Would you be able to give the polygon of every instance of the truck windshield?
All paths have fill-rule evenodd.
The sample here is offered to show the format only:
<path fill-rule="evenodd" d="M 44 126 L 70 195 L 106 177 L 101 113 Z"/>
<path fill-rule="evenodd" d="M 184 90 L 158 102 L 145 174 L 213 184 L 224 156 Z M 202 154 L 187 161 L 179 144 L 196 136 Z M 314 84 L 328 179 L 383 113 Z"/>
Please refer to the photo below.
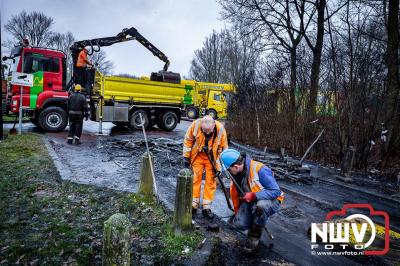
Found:
<path fill-rule="evenodd" d="M 221 95 L 219 94 L 214 94 L 214 100 L 217 101 L 221 101 Z"/>

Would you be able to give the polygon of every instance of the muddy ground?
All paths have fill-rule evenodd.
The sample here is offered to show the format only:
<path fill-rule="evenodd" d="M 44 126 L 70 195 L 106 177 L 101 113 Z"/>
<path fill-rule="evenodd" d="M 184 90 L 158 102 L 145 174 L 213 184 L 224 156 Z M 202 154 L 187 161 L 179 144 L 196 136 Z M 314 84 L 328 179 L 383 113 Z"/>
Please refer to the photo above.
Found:
<path fill-rule="evenodd" d="M 355 177 L 357 182 L 350 184 L 338 181 L 335 177 L 338 173 L 337 169 L 324 167 L 312 162 L 307 163 L 312 169 L 308 184 L 301 181 L 297 182 L 284 178 L 277 182 L 286 193 L 286 198 L 281 211 L 277 214 L 273 215 L 268 222 L 268 228 L 276 238 L 272 242 L 264 232 L 262 240 L 263 244 L 256 256 L 247 256 L 240 251 L 239 243 L 235 239 L 244 239 L 244 232 L 231 231 L 225 222 L 232 213 L 228 209 L 222 192 L 217 189 L 216 198 L 213 204 L 213 209 L 220 219 L 221 231 L 217 233 L 208 233 L 221 238 L 219 254 L 222 263 L 229 265 L 245 264 L 284 264 L 291 263 L 299 265 L 319 265 L 396 264 L 400 262 L 397 250 L 384 257 L 336 256 L 319 256 L 311 255 L 310 241 L 306 233 L 312 222 L 323 222 L 328 211 L 339 210 L 346 203 L 371 203 L 376 209 L 386 211 L 390 214 L 392 230 L 400 231 L 400 213 L 399 202 L 391 198 L 377 181 L 362 175 Z M 81 146 L 70 146 L 65 143 L 66 132 L 45 134 L 63 167 L 64 176 L 71 181 L 126 191 L 137 191 L 138 181 L 140 170 L 141 156 L 145 151 L 142 132 L 125 129 L 119 129 L 108 123 L 103 123 L 103 132 L 107 136 L 97 136 L 98 124 L 93 122 L 85 122 L 84 133 Z M 183 165 L 181 154 L 181 146 L 185 132 L 190 122 L 182 121 L 178 128 L 171 132 L 164 132 L 155 128 L 147 132 L 151 151 L 154 155 L 155 171 L 159 193 L 160 197 L 167 207 L 173 209 L 175 195 L 176 175 Z M 266 162 L 277 161 L 279 157 L 275 155 L 265 154 Z M 195 220 L 201 225 L 207 227 L 200 214 Z M 24 130 L 30 131 L 35 130 L 32 126 L 24 125 Z M 254 155 L 260 156 L 260 151 L 251 149 Z M 382 220 L 378 217 L 376 221 L 382 224 Z M 227 187 L 230 181 L 225 181 Z"/>

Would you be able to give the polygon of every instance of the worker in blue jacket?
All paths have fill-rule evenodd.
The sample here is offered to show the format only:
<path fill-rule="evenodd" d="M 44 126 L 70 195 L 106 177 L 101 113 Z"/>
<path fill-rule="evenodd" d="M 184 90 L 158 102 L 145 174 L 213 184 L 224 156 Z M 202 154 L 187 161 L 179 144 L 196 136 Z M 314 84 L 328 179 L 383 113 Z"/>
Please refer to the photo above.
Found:
<path fill-rule="evenodd" d="M 249 252 L 253 252 L 257 249 L 262 232 L 268 218 L 279 210 L 284 197 L 276 181 L 270 168 L 259 162 L 253 160 L 248 156 L 233 149 L 227 149 L 221 153 L 220 158 L 224 168 L 231 174 L 232 178 L 230 188 L 231 197 L 234 207 L 235 215 L 233 220 L 233 224 L 238 227 L 245 229 L 249 229 L 248 236 L 245 246 L 245 251 Z"/>

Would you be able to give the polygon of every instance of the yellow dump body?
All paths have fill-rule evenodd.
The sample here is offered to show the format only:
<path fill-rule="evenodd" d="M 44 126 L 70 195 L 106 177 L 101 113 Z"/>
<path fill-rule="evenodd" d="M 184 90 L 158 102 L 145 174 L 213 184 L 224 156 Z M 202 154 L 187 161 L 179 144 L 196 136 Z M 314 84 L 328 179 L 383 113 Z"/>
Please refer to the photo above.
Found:
<path fill-rule="evenodd" d="M 178 84 L 153 81 L 148 80 L 113 76 L 103 76 L 97 72 L 96 74 L 95 81 L 94 92 L 100 95 L 103 95 L 105 101 L 109 100 L 120 101 L 131 101 L 137 104 L 151 104 L 174 105 L 184 105 L 184 98 L 187 91 L 184 84 Z"/>
<path fill-rule="evenodd" d="M 97 71 L 95 75 L 95 82 L 93 91 L 95 95 L 103 95 L 105 101 L 112 100 L 118 102 L 131 102 L 135 104 L 160 105 L 167 105 L 180 106 L 183 108 L 187 106 L 194 106 L 200 108 L 215 110 L 220 118 L 227 116 L 227 103 L 223 94 L 226 92 L 235 92 L 235 87 L 231 84 L 223 84 L 200 82 L 192 80 L 182 80 L 180 84 L 152 81 L 145 77 L 137 78 L 132 78 L 113 76 L 105 76 Z"/>

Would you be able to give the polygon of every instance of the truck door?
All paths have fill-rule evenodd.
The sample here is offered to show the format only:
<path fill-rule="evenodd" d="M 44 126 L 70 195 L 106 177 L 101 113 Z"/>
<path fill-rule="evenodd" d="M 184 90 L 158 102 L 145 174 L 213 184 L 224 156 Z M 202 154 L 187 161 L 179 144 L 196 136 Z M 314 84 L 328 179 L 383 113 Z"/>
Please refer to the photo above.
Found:
<path fill-rule="evenodd" d="M 223 108 L 223 97 L 222 92 L 218 91 L 213 91 L 211 90 L 209 94 L 209 100 L 208 109 L 216 109 L 217 111 L 222 108 Z"/>
<path fill-rule="evenodd" d="M 219 118 L 220 117 L 225 117 L 226 115 L 227 110 L 227 105 L 222 92 L 220 91 L 210 90 L 209 94 L 207 110 L 214 109 L 217 113 Z"/>
<path fill-rule="evenodd" d="M 62 90 L 62 77 L 60 65 L 60 58 L 45 56 L 46 55 L 31 53 L 33 54 L 26 54 L 25 56 L 24 73 L 29 73 L 34 74 L 38 72 L 43 72 L 43 91 L 52 90 Z"/>

